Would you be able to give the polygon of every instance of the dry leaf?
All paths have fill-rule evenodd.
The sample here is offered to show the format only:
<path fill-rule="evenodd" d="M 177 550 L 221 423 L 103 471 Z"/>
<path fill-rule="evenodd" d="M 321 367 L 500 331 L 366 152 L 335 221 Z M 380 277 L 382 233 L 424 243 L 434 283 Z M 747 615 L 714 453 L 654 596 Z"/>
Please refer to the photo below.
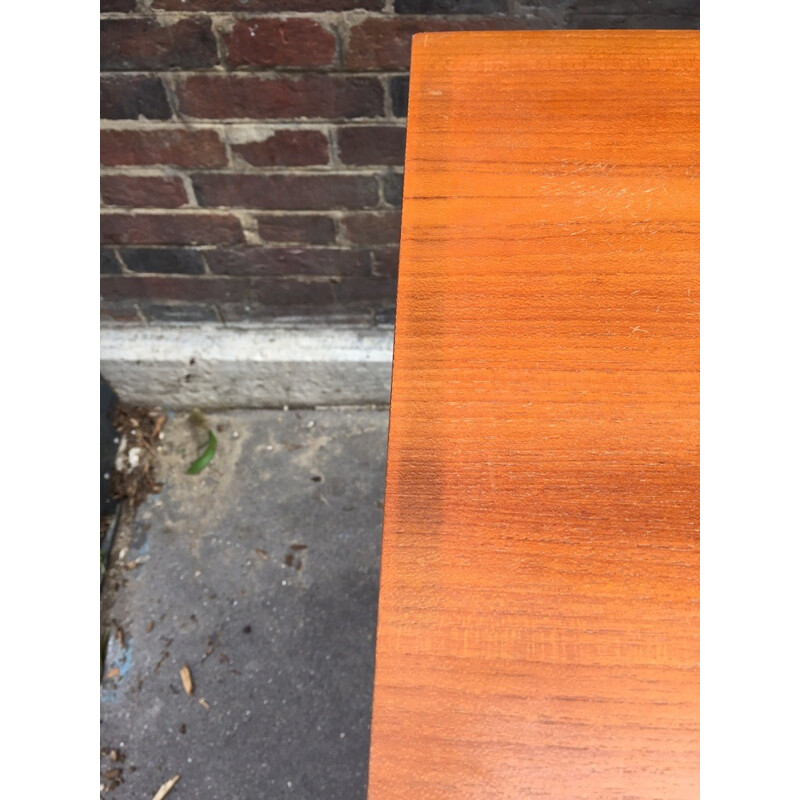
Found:
<path fill-rule="evenodd" d="M 162 800 L 165 798 L 180 779 L 179 773 L 171 778 L 162 785 L 154 796 L 152 800 Z"/>
<path fill-rule="evenodd" d="M 210 705 L 208 703 L 205 699 L 206 698 L 200 698 L 199 700 L 199 704 L 208 711 L 210 709 Z"/>
<path fill-rule="evenodd" d="M 258 556 L 264 560 L 268 560 L 269 556 L 267 552 L 260 548 L 255 548 L 255 552 Z"/>
<path fill-rule="evenodd" d="M 156 439 L 161 431 L 166 420 L 166 416 L 162 415 L 157 418 L 153 427 L 152 436 L 153 439 Z"/>
<path fill-rule="evenodd" d="M 184 665 L 180 670 L 180 675 L 183 687 L 187 695 L 192 695 L 194 691 L 194 687 L 190 669 L 188 665 Z"/>

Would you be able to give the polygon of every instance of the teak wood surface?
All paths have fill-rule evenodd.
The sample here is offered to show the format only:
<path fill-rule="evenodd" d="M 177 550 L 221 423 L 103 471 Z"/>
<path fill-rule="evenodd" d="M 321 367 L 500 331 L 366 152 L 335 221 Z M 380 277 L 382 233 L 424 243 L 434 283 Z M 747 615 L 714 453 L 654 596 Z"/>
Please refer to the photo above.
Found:
<path fill-rule="evenodd" d="M 419 34 L 413 44 L 368 800 L 527 798 L 692 798 L 699 792 L 699 40 L 696 32 L 558 32 Z"/>

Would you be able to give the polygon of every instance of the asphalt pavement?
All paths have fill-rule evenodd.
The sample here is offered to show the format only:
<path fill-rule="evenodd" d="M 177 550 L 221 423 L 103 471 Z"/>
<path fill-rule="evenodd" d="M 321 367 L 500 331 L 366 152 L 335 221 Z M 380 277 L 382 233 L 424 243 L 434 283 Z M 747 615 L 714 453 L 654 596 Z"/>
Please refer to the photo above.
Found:
<path fill-rule="evenodd" d="M 366 787 L 388 412 L 384 409 L 347 409 L 219 412 L 207 415 L 219 443 L 211 464 L 197 476 L 184 472 L 202 448 L 203 438 L 184 414 L 168 415 L 157 457 L 157 474 L 164 488 L 138 507 L 133 523 L 116 538 L 113 566 L 104 588 L 104 615 L 110 634 L 101 689 L 102 798 L 150 800 L 168 779 L 180 775 L 168 800 L 244 800 L 294 798 L 313 800 L 362 800 Z"/>

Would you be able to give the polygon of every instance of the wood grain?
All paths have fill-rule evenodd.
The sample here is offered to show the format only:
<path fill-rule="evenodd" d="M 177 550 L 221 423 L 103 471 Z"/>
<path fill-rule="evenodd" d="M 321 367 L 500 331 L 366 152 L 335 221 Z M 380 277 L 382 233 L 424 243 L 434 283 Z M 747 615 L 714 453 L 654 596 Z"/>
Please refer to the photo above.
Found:
<path fill-rule="evenodd" d="M 369 800 L 459 798 L 688 798 L 698 795 L 699 646 L 699 37 L 695 32 L 570 32 L 421 34 L 414 38 L 390 428 L 369 787 Z"/>

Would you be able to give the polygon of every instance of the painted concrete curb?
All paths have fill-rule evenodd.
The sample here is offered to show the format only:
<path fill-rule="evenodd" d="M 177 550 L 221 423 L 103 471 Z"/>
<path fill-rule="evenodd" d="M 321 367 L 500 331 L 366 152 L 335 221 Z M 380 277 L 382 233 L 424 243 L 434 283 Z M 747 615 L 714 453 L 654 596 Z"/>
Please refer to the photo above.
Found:
<path fill-rule="evenodd" d="M 229 328 L 216 325 L 146 327 L 101 327 L 101 372 L 123 402 L 172 408 L 273 408 L 277 407 L 388 404 L 390 388 L 393 338 L 392 327 L 363 328 L 336 326 L 287 325 L 252 328 Z"/>

